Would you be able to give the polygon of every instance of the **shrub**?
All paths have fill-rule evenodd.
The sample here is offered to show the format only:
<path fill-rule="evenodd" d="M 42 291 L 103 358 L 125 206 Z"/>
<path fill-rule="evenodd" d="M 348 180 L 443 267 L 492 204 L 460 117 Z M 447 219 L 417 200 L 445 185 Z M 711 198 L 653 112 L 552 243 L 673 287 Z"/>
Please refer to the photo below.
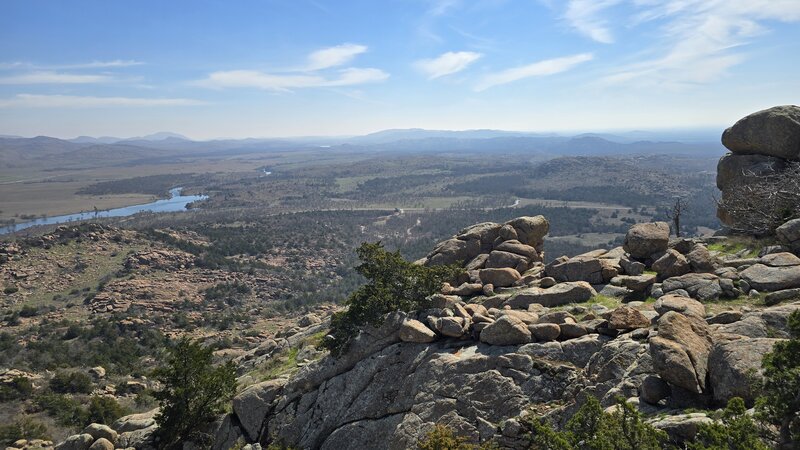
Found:
<path fill-rule="evenodd" d="M 39 311 L 37 307 L 30 305 L 24 305 L 19 312 L 20 316 L 23 317 L 28 318 L 37 316 L 39 313 Z"/>
<path fill-rule="evenodd" d="M 236 390 L 235 366 L 230 362 L 218 367 L 212 365 L 212 349 L 205 347 L 184 337 L 168 350 L 165 364 L 154 372 L 155 377 L 164 387 L 153 395 L 160 402 L 161 410 L 156 417 L 161 449 L 182 449 L 182 442 L 208 443 L 211 436 L 207 434 L 207 428 L 225 408 Z"/>
<path fill-rule="evenodd" d="M 35 397 L 35 403 L 50 416 L 54 418 L 60 425 L 71 427 L 80 427 L 85 426 L 88 422 L 89 413 L 78 400 L 63 394 L 47 393 Z"/>
<path fill-rule="evenodd" d="M 523 423 L 528 429 L 531 448 L 550 450 L 660 450 L 668 438 L 665 433 L 644 422 L 640 413 L 623 399 L 619 400 L 617 409 L 610 413 L 605 412 L 596 398 L 590 397 L 568 421 L 563 431 L 556 431 L 545 421 L 537 417 L 531 417 Z"/>
<path fill-rule="evenodd" d="M 759 428 L 755 421 L 747 414 L 743 399 L 736 397 L 729 401 L 722 415 L 721 421 L 710 424 L 704 424 L 700 426 L 694 442 L 688 444 L 688 450 L 715 450 L 719 449 L 740 450 L 768 450 L 768 446 L 759 438 Z"/>
<path fill-rule="evenodd" d="M 437 424 L 417 446 L 418 450 L 473 450 L 475 447 L 467 442 L 465 438 L 456 436 L 452 429 L 443 425 Z"/>
<path fill-rule="evenodd" d="M 0 445 L 5 445 L 10 446 L 16 441 L 22 439 L 30 440 L 37 439 L 50 440 L 50 433 L 45 425 L 28 417 L 23 417 L 10 424 L 0 424 Z"/>
<path fill-rule="evenodd" d="M 0 402 L 26 398 L 29 397 L 33 390 L 33 386 L 30 380 L 24 377 L 16 377 L 11 382 L 4 385 L 0 385 Z"/>
<path fill-rule="evenodd" d="M 15 286 L 6 286 L 3 291 L 6 295 L 14 294 L 14 293 L 18 292 L 19 289 Z"/>
<path fill-rule="evenodd" d="M 52 391 L 58 393 L 90 393 L 92 390 L 92 379 L 86 374 L 79 372 L 58 371 L 50 381 L 49 386 Z"/>
<path fill-rule="evenodd" d="M 796 448 L 800 447 L 800 311 L 795 311 L 788 317 L 788 325 L 791 337 L 788 341 L 777 342 L 774 346 L 772 352 L 765 355 L 762 362 L 764 373 L 763 395 L 757 402 L 757 408 L 760 418 L 778 427 L 780 434 L 779 439 L 781 447 Z"/>
<path fill-rule="evenodd" d="M 88 421 L 91 423 L 99 423 L 109 425 L 121 417 L 129 413 L 127 409 L 121 406 L 113 397 L 99 396 L 92 396 L 90 402 L 88 409 L 89 416 Z"/>
<path fill-rule="evenodd" d="M 387 313 L 395 311 L 409 311 L 428 308 L 430 302 L 426 299 L 439 290 L 443 282 L 453 280 L 462 269 L 450 266 L 427 267 L 410 263 L 403 258 L 399 251 L 391 252 L 384 249 L 381 243 L 364 243 L 356 251 L 362 263 L 354 269 L 367 279 L 367 283 L 356 290 L 345 303 L 347 310 L 334 314 L 331 321 L 330 338 L 324 341 L 324 346 L 335 355 L 341 353 L 364 325 L 379 326 Z"/>

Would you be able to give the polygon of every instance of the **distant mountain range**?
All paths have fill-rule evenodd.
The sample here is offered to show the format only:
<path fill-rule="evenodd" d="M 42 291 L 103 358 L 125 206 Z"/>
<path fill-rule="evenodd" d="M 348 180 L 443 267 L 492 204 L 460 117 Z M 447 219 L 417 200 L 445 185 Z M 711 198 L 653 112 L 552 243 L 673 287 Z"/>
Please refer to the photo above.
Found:
<path fill-rule="evenodd" d="M 0 137 L 0 167 L 12 168 L 39 165 L 67 168 L 95 167 L 172 160 L 182 157 L 220 156 L 278 151 L 314 150 L 321 151 L 386 154 L 391 153 L 487 153 L 518 153 L 538 159 L 566 156 L 652 155 L 657 154 L 703 156 L 720 156 L 725 152 L 718 139 L 709 133 L 696 131 L 690 134 L 677 131 L 660 133 L 638 131 L 616 134 L 583 134 L 572 136 L 487 130 L 452 131 L 415 129 L 398 129 L 351 137 L 307 137 L 276 139 L 238 139 L 195 141 L 176 133 L 162 132 L 133 138 L 97 137 L 82 136 L 66 140 L 43 136 L 31 138 Z"/>

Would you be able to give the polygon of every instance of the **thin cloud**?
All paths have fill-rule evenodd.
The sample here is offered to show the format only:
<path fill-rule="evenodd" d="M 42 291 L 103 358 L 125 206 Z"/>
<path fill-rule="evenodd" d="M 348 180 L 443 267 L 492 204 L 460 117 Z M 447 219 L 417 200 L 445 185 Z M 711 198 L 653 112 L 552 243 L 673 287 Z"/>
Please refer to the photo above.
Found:
<path fill-rule="evenodd" d="M 428 76 L 429 79 L 434 79 L 459 72 L 465 69 L 474 62 L 481 58 L 482 54 L 474 52 L 462 51 L 460 52 L 447 52 L 436 58 L 419 60 L 414 64 L 416 68 Z"/>
<path fill-rule="evenodd" d="M 614 43 L 612 24 L 620 24 L 624 27 L 647 27 L 656 32 L 656 41 L 643 51 L 644 57 L 635 62 L 617 67 L 599 81 L 603 83 L 630 86 L 679 88 L 716 81 L 747 59 L 746 46 L 759 35 L 769 32 L 767 21 L 778 21 L 788 23 L 800 21 L 800 3 L 796 0 L 609 0 L 570 0 L 563 16 L 574 29 L 598 42 Z M 626 15 L 607 18 L 609 8 L 624 3 Z"/>
<path fill-rule="evenodd" d="M 606 19 L 600 14 L 607 9 L 620 3 L 623 0 L 570 0 L 567 5 L 566 11 L 564 17 L 570 25 L 580 33 L 585 35 L 598 42 L 602 43 L 609 44 L 615 41 Z"/>
<path fill-rule="evenodd" d="M 509 83 L 523 79 L 533 77 L 547 76 L 565 72 L 582 63 L 592 60 L 594 56 L 590 53 L 583 53 L 575 55 L 545 60 L 523 66 L 513 68 L 484 76 L 475 88 L 476 91 L 482 91 L 490 88 L 496 86 Z"/>
<path fill-rule="evenodd" d="M 294 89 L 351 86 L 384 81 L 389 78 L 389 74 L 377 68 L 344 68 L 333 71 L 319 72 L 323 70 L 344 65 L 350 62 L 358 55 L 367 51 L 367 46 L 353 44 L 343 44 L 338 46 L 317 50 L 307 56 L 308 64 L 304 68 L 275 73 L 253 70 L 233 70 L 212 72 L 204 79 L 193 83 L 200 86 L 212 88 L 254 88 L 279 92 L 289 92 Z"/>
<path fill-rule="evenodd" d="M 344 65 L 352 61 L 358 55 L 366 52 L 368 48 L 364 45 L 350 44 L 344 44 L 319 50 L 312 52 L 308 57 L 308 65 L 305 70 L 312 71 L 319 70 Z"/>
<path fill-rule="evenodd" d="M 0 99 L 0 108 L 87 108 L 110 107 L 150 107 L 173 106 L 192 106 L 206 104 L 201 101 L 182 98 L 144 98 L 80 96 L 58 95 L 19 94 L 7 99 Z"/>
<path fill-rule="evenodd" d="M 106 75 L 61 73 L 52 71 L 39 71 L 29 73 L 0 77 L 0 84 L 5 85 L 19 85 L 42 84 L 84 84 L 101 83 L 113 81 L 113 77 Z"/>
<path fill-rule="evenodd" d="M 17 69 L 46 70 L 71 69 L 85 69 L 108 68 L 121 68 L 142 65 L 146 63 L 134 60 L 126 60 L 118 59 L 107 61 L 94 61 L 86 63 L 66 64 L 36 64 L 28 62 L 0 62 L 0 70 Z"/>
<path fill-rule="evenodd" d="M 198 83 L 203 86 L 217 88 L 255 88 L 259 89 L 286 92 L 294 89 L 345 86 L 350 86 L 383 81 L 389 78 L 389 74 L 375 68 L 351 68 L 340 71 L 338 76 L 330 79 L 320 75 L 310 74 L 272 74 L 258 71 L 246 70 L 220 71 L 211 73 L 208 78 Z"/>

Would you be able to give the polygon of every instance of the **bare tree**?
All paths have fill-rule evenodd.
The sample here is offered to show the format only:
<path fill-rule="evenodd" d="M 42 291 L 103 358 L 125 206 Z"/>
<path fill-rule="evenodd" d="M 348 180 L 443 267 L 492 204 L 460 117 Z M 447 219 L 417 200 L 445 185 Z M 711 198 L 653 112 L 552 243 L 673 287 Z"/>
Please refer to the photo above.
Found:
<path fill-rule="evenodd" d="M 738 183 L 727 187 L 723 190 L 721 199 L 717 201 L 719 217 L 728 227 L 737 232 L 758 235 L 768 235 L 773 233 L 776 228 L 791 219 L 800 217 L 800 162 L 790 162 L 783 171 L 769 175 L 759 175 L 745 173 Z"/>
<path fill-rule="evenodd" d="M 689 210 L 688 206 L 688 202 L 683 198 L 677 197 L 674 202 L 671 208 L 667 208 L 666 214 L 668 218 L 672 221 L 676 236 L 677 237 L 681 237 L 681 233 L 680 222 L 682 214 Z"/>

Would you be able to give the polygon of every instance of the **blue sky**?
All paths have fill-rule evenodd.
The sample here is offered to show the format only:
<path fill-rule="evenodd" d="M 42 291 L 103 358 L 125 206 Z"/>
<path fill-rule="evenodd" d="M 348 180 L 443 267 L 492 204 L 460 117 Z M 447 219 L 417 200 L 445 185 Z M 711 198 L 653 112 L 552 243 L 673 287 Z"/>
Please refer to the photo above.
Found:
<path fill-rule="evenodd" d="M 266 0 L 118 1 L 3 0 L 0 4 L 0 134 L 72 137 L 79 135 L 135 136 L 168 129 L 195 138 L 360 134 L 390 128 L 467 129 L 483 128 L 566 132 L 727 126 L 747 113 L 778 104 L 800 104 L 800 0 Z"/>

